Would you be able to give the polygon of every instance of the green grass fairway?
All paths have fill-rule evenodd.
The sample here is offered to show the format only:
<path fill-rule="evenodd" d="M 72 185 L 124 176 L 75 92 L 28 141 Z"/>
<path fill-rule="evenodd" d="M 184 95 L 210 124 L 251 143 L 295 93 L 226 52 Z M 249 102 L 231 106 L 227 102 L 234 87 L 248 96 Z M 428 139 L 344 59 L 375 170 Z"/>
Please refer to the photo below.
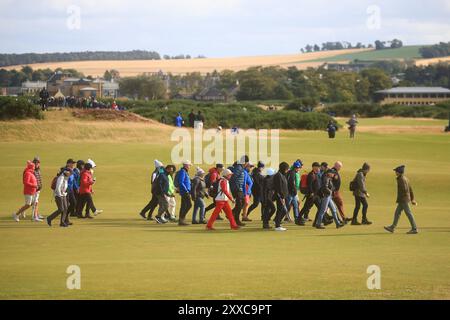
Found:
<path fill-rule="evenodd" d="M 137 214 L 149 199 L 150 188 L 149 181 L 155 157 L 168 164 L 172 144 L 169 140 L 171 129 L 164 127 L 154 129 L 151 124 L 114 124 L 90 122 L 59 117 L 51 113 L 46 121 L 0 122 L 0 146 L 0 299 L 407 299 L 450 299 L 450 136 L 443 133 L 417 133 L 361 132 L 353 142 L 347 138 L 347 132 L 339 132 L 336 140 L 328 140 L 325 132 L 282 132 L 280 144 L 281 159 L 291 162 L 300 157 L 309 166 L 314 161 L 344 161 L 343 184 L 347 215 L 352 215 L 353 199 L 348 189 L 348 183 L 363 162 L 367 161 L 374 167 L 367 180 L 370 197 L 369 217 L 375 223 L 368 227 L 346 227 L 338 231 L 332 226 L 322 231 L 287 224 L 287 233 L 263 232 L 260 221 L 253 221 L 241 231 L 233 232 L 228 230 L 226 223 L 217 223 L 217 232 L 205 232 L 202 226 L 179 227 L 172 224 L 162 226 L 141 219 Z M 26 160 L 37 154 L 41 156 L 45 185 L 41 200 L 41 212 L 46 216 L 54 210 L 55 205 L 51 198 L 50 182 L 57 169 L 69 158 L 93 158 L 98 165 L 95 204 L 105 212 L 93 221 L 75 220 L 72 228 L 63 229 L 30 222 L 28 218 L 16 224 L 10 216 L 22 203 L 22 171 Z M 405 164 L 419 203 L 414 212 L 420 231 L 418 236 L 406 236 L 409 226 L 406 217 L 402 216 L 399 228 L 394 235 L 384 233 L 383 226 L 391 223 L 395 206 L 396 185 L 392 168 L 400 164 Z M 81 290 L 67 290 L 66 285 L 68 265 L 78 265 L 81 269 Z M 381 290 L 367 290 L 367 268 L 370 264 L 381 267 Z M 388 119 L 367 120 L 367 126 L 395 126 L 404 120 Z M 58 132 L 72 132 L 79 140 L 57 137 Z M 405 120 L 407 126 L 421 126 L 421 120 Z M 433 122 L 429 125 L 444 126 L 444 121 Z M 258 211 L 251 214 L 253 219 L 260 220 Z M 25 136 L 33 137 L 31 142 L 22 141 Z M 13 141 L 12 130 L 20 137 Z M 88 133 L 89 139 L 83 139 L 83 132 Z"/>
<path fill-rule="evenodd" d="M 315 60 L 316 62 L 325 61 L 329 62 L 344 61 L 365 60 L 363 61 L 382 60 L 388 60 L 401 59 L 406 60 L 415 59 L 419 59 L 421 58 L 419 50 L 422 46 L 406 46 L 401 48 L 395 49 L 376 50 L 358 53 L 337 55 L 333 57 Z"/>

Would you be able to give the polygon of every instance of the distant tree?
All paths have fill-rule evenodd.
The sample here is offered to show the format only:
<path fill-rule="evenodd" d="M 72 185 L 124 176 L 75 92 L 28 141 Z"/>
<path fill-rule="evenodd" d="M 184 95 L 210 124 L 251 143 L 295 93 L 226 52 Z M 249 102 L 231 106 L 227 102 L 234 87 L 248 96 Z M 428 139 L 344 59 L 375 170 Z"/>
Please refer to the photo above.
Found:
<path fill-rule="evenodd" d="M 393 48 L 394 49 L 403 47 L 403 42 L 401 40 L 395 39 L 391 41 L 391 48 Z"/>
<path fill-rule="evenodd" d="M 315 44 L 314 47 L 314 51 L 317 52 L 321 51 L 321 49 L 319 45 Z"/>
<path fill-rule="evenodd" d="M 305 48 L 305 50 L 308 54 L 309 53 L 313 52 L 313 46 L 312 46 L 308 44 Z"/>
<path fill-rule="evenodd" d="M 381 50 L 386 49 L 386 42 L 383 42 L 379 40 L 378 40 L 376 41 L 375 42 L 375 46 L 376 50 Z"/>

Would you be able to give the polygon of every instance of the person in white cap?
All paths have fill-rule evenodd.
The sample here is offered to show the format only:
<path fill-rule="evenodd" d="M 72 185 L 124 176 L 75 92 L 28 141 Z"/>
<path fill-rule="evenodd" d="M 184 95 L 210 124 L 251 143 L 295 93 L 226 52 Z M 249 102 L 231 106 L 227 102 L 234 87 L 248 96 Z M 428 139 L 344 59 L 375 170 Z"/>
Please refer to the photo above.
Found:
<path fill-rule="evenodd" d="M 146 206 L 141 210 L 140 215 L 143 219 L 149 220 L 153 220 L 152 216 L 154 211 L 158 205 L 158 198 L 152 193 L 152 195 L 150 200 Z M 152 174 L 151 179 L 151 185 L 153 186 L 154 181 L 155 181 L 158 176 L 160 167 L 163 167 L 163 163 L 156 159 L 154 161 L 155 168 Z M 148 218 L 146 215 L 148 211 L 149 213 Z"/>
<path fill-rule="evenodd" d="M 191 186 L 191 180 L 189 174 L 189 170 L 192 164 L 189 160 L 183 161 L 183 166 L 177 173 L 175 177 L 175 187 L 178 188 L 181 198 L 181 202 L 179 214 L 179 226 L 185 226 L 189 224 L 185 220 L 187 214 L 192 207 L 191 196 L 190 198 Z"/>
<path fill-rule="evenodd" d="M 206 172 L 198 166 L 196 174 L 192 182 L 192 188 L 191 193 L 194 204 L 194 208 L 192 218 L 192 224 L 206 224 L 205 215 L 205 205 L 204 198 L 208 198 L 208 194 L 206 184 L 204 177 Z M 196 220 L 197 216 L 197 213 L 199 213 L 199 221 Z"/>
<path fill-rule="evenodd" d="M 218 216 L 223 209 L 227 217 L 230 222 L 231 230 L 238 230 L 240 227 L 236 223 L 230 206 L 228 200 L 235 202 L 230 192 L 230 188 L 229 181 L 233 174 L 231 170 L 225 169 L 223 172 L 222 177 L 218 185 L 218 190 L 217 195 L 215 198 L 216 207 L 211 216 L 206 227 L 207 230 L 214 230 L 213 226 Z"/>

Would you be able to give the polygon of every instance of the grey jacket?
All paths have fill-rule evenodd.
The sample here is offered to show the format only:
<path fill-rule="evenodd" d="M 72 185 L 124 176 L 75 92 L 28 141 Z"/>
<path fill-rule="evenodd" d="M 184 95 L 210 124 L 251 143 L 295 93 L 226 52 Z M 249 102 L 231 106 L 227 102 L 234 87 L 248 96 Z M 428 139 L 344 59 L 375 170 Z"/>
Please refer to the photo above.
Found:
<path fill-rule="evenodd" d="M 353 191 L 353 195 L 359 197 L 366 198 L 367 192 L 368 194 L 366 187 L 366 178 L 361 168 L 357 173 L 355 178 L 356 186 L 355 191 Z"/>

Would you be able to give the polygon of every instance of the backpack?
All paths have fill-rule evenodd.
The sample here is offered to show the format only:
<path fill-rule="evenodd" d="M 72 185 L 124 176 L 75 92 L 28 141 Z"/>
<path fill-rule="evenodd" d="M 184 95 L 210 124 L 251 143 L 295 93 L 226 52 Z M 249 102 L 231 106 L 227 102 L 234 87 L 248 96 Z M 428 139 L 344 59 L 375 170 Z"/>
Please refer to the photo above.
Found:
<path fill-rule="evenodd" d="M 175 188 L 179 189 L 179 175 L 181 170 L 180 170 L 176 172 L 174 179 L 174 184 Z"/>
<path fill-rule="evenodd" d="M 306 173 L 301 176 L 300 189 L 301 194 L 306 195 L 308 192 L 308 173 Z"/>
<path fill-rule="evenodd" d="M 349 190 L 353 192 L 357 190 L 357 186 L 356 177 L 350 182 L 349 186 Z"/>
<path fill-rule="evenodd" d="M 212 184 L 211 183 L 211 173 L 208 173 L 204 178 L 206 185 L 206 187 L 209 189 L 210 188 Z"/>
<path fill-rule="evenodd" d="M 59 175 L 58 175 L 54 177 L 51 183 L 51 188 L 54 192 L 56 189 L 56 187 L 57 181 L 59 177 Z"/>
<path fill-rule="evenodd" d="M 219 185 L 221 180 L 222 179 L 217 179 L 209 188 L 208 194 L 213 198 L 215 198 L 218 194 Z"/>

